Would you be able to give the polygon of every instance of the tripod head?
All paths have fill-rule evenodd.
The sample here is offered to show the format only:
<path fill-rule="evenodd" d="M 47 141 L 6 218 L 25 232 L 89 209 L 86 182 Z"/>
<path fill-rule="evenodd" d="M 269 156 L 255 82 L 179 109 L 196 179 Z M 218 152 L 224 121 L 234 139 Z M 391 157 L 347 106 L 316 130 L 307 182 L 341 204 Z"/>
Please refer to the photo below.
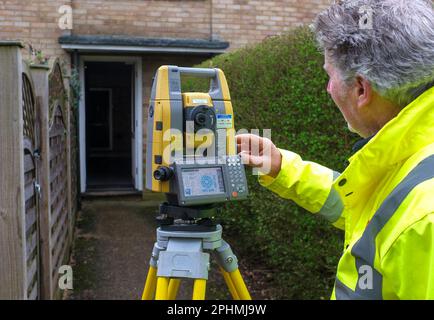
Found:
<path fill-rule="evenodd" d="M 220 69 L 185 68 L 174 66 L 161 66 L 154 77 L 148 115 L 148 123 L 146 169 L 146 187 L 155 192 L 164 192 L 168 201 L 160 205 L 160 223 L 163 228 L 177 227 L 188 228 L 200 226 L 215 227 L 215 223 L 210 218 L 214 217 L 217 211 L 217 205 L 226 202 L 246 199 L 248 194 L 245 170 L 240 158 L 236 153 L 235 135 L 232 106 L 226 78 Z M 210 79 L 210 88 L 208 93 L 192 92 L 181 93 L 181 75 L 206 78 Z"/>

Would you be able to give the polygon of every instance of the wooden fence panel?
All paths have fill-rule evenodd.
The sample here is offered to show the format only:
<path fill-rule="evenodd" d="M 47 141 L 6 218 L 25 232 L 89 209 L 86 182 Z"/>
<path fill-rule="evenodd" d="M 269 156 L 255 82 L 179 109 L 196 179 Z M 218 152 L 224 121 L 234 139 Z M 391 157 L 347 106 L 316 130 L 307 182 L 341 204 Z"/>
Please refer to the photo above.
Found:
<path fill-rule="evenodd" d="M 0 258 L 0 299 L 26 299 L 26 261 L 24 241 L 25 237 L 24 202 L 24 166 L 23 145 L 22 86 L 21 75 L 22 71 L 21 62 L 21 44 L 16 42 L 0 42 L 0 150 Z"/>
<path fill-rule="evenodd" d="M 51 69 L 46 65 L 29 67 L 21 61 L 20 44 L 0 41 L 0 191 L 0 257 L 0 299 L 51 299 L 59 297 L 60 290 L 58 286 L 59 268 L 68 261 L 71 247 L 78 192 L 76 182 L 77 166 L 72 167 L 76 156 L 76 123 L 70 112 L 66 88 L 59 63 L 55 61 Z M 74 137 L 71 136 L 71 127 L 74 132 Z"/>
<path fill-rule="evenodd" d="M 40 289 L 40 299 L 52 299 L 53 286 L 52 275 L 52 268 L 50 244 L 51 235 L 50 202 L 50 181 L 49 152 L 49 109 L 48 76 L 50 68 L 46 65 L 31 65 L 31 71 L 35 89 L 37 95 L 38 107 L 37 112 L 40 125 L 40 150 L 41 154 L 39 170 L 40 184 L 41 188 L 40 211 L 39 219 L 40 259 L 40 274 L 41 284 Z"/>
<path fill-rule="evenodd" d="M 49 97 L 50 109 L 49 113 L 50 117 L 49 142 L 50 180 L 50 190 L 51 234 L 50 245 L 52 264 L 52 282 L 57 285 L 59 275 L 58 272 L 60 266 L 64 264 L 69 255 L 72 238 L 73 226 L 71 208 L 71 180 L 68 146 L 70 140 L 69 123 L 69 106 L 60 65 L 56 61 L 49 76 Z M 55 291 L 52 296 L 56 296 Z"/>
<path fill-rule="evenodd" d="M 26 275 L 26 287 L 28 299 L 38 299 L 40 296 L 40 260 L 39 237 L 39 211 L 40 188 L 38 179 L 39 153 L 40 155 L 39 144 L 39 131 L 40 127 L 38 123 L 35 92 L 29 73 L 25 70 L 22 74 L 23 123 L 23 143 L 24 167 L 25 209 L 24 214 L 26 223 L 25 228 L 26 266 L 27 270 Z"/>

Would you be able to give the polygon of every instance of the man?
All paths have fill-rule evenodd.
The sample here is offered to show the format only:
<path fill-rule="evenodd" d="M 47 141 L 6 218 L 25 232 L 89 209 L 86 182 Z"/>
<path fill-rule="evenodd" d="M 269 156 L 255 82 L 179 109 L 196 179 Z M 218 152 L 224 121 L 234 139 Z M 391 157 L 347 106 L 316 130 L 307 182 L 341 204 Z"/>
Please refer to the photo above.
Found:
<path fill-rule="evenodd" d="M 434 299 L 434 12 L 432 2 L 423 0 L 348 0 L 337 3 L 318 15 L 313 26 L 318 42 L 324 51 L 325 61 L 324 67 L 330 78 L 327 90 L 343 115 L 350 129 L 365 139 L 358 144 L 358 149 L 349 160 L 349 166 L 340 174 L 315 163 L 303 161 L 296 153 L 276 148 L 270 140 L 251 135 L 237 135 L 238 149 L 247 164 L 253 167 L 267 167 L 272 168 L 258 178 L 261 184 L 284 198 L 290 199 L 310 211 L 324 216 L 339 228 L 345 230 L 345 247 L 338 266 L 332 298 L 341 299 Z M 253 151 L 252 144 L 259 144 L 259 153 Z"/>

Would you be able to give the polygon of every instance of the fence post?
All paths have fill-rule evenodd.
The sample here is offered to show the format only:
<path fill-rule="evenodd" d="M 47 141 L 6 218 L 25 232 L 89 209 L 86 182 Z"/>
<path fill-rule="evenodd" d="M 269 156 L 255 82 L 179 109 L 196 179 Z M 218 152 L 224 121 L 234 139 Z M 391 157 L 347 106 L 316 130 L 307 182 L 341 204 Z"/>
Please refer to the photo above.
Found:
<path fill-rule="evenodd" d="M 70 229 L 69 236 L 69 243 L 70 249 L 68 255 L 71 252 L 74 233 L 75 223 L 75 212 L 73 212 L 72 200 L 72 176 L 71 153 L 71 113 L 70 98 L 69 100 L 70 93 L 69 86 L 70 80 L 69 75 L 63 75 L 65 91 L 67 92 L 67 99 L 65 99 L 65 111 L 67 138 L 66 137 L 67 151 L 67 176 L 68 200 L 69 228 Z"/>
<path fill-rule="evenodd" d="M 14 41 L 0 41 L 0 299 L 27 299 L 26 285 L 25 224 L 24 173 L 23 136 L 22 76 L 22 62 L 21 53 L 22 43 Z"/>
<path fill-rule="evenodd" d="M 41 199 L 39 220 L 40 258 L 41 256 L 40 267 L 41 290 L 40 294 L 42 299 L 52 299 L 53 287 L 51 271 L 52 270 L 51 239 L 51 232 L 50 228 L 51 224 L 50 189 L 50 170 L 49 147 L 49 85 L 48 81 L 49 65 L 31 65 L 30 68 L 35 90 L 35 95 L 37 98 L 37 113 L 40 125 L 40 149 L 41 155 L 39 171 L 39 178 L 41 189 Z"/>

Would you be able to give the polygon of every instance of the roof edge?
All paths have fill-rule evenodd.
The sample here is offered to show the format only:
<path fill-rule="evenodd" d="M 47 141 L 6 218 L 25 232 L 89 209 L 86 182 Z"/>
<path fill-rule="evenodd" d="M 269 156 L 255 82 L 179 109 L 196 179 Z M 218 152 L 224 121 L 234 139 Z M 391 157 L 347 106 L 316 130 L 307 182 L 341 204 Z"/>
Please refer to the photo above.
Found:
<path fill-rule="evenodd" d="M 227 49 L 230 45 L 229 42 L 216 40 L 196 39 L 170 38 L 152 38 L 138 37 L 114 35 L 62 35 L 58 40 L 62 47 L 75 46 L 105 46 L 128 47 L 146 47 L 150 48 L 154 47 L 163 48 L 181 48 L 204 49 L 218 50 L 219 51 Z"/>

